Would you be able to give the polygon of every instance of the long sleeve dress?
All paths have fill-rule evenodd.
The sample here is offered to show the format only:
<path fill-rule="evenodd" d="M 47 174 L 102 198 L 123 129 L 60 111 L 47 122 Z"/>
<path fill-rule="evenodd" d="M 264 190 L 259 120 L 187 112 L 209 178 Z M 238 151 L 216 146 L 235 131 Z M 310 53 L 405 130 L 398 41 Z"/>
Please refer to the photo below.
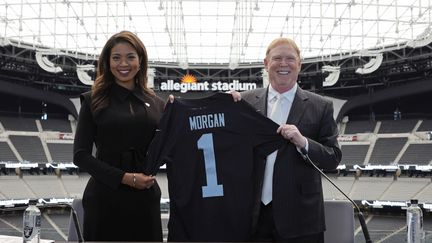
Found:
<path fill-rule="evenodd" d="M 145 167 L 145 156 L 149 145 L 154 136 L 156 127 L 163 111 L 164 102 L 160 98 L 146 94 L 139 87 L 131 91 L 115 83 L 110 88 L 110 101 L 108 107 L 94 115 L 91 110 L 91 92 L 81 95 L 82 106 L 80 111 L 74 144 L 74 163 L 81 169 L 88 172 L 91 176 L 83 195 L 84 221 L 84 240 L 89 241 L 162 241 L 162 232 L 160 210 L 160 202 L 161 192 L 157 182 L 149 189 L 139 190 L 120 183 L 125 172 L 142 172 Z M 92 155 L 93 143 L 97 149 L 96 156 Z"/>

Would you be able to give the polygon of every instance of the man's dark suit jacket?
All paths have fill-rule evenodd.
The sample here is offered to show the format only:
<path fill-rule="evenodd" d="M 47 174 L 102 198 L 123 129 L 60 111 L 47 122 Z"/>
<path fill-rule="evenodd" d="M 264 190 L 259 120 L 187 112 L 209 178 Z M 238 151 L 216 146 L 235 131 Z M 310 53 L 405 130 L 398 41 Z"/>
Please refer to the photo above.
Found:
<path fill-rule="evenodd" d="M 317 233 L 325 231 L 324 207 L 321 175 L 309 164 L 303 158 L 294 145 L 288 142 L 278 150 L 278 152 L 274 167 L 273 184 L 273 198 L 272 203 L 275 226 L 280 236 L 284 238 L 290 238 Z M 302 135 L 308 139 L 309 146 L 308 153 L 311 159 L 320 169 L 335 169 L 341 160 L 341 151 L 337 141 L 338 132 L 336 123 L 333 117 L 333 105 L 331 101 L 319 95 L 298 88 L 286 123 L 297 126 Z M 241 97 L 267 117 L 267 103 L 268 87 L 244 92 Z M 265 160 L 262 164 L 262 172 L 257 180 L 258 190 L 256 197 L 254 214 L 256 221 L 259 210 L 263 177 L 265 166 Z"/>

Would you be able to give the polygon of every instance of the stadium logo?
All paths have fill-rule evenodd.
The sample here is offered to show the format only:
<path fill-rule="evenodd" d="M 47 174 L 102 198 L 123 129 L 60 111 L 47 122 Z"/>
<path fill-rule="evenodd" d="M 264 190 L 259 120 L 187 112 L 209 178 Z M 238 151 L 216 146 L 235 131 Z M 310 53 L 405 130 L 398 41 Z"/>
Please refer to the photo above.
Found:
<path fill-rule="evenodd" d="M 165 82 L 161 82 L 160 87 L 161 91 L 180 91 L 181 93 L 185 93 L 189 91 L 226 91 L 233 90 L 242 91 L 256 89 L 258 84 L 254 83 L 239 82 L 239 80 L 234 80 L 231 82 L 214 81 L 212 82 L 207 81 L 199 82 L 196 77 L 190 74 L 187 74 L 182 77 L 180 82 L 174 82 L 174 80 L 168 80 Z"/>
<path fill-rule="evenodd" d="M 196 78 L 193 75 L 187 74 L 186 75 L 185 74 L 181 80 L 181 83 L 197 83 L 197 82 Z"/>

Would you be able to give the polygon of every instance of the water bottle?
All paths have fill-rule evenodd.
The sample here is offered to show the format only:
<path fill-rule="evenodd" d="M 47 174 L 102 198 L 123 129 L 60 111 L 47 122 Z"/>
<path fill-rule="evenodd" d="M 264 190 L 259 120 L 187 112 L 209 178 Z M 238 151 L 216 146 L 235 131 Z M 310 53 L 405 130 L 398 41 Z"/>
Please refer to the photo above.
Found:
<path fill-rule="evenodd" d="M 40 241 L 40 237 L 41 217 L 41 213 L 39 209 L 37 208 L 36 203 L 37 205 L 37 200 L 35 199 L 31 199 L 33 200 L 29 200 L 29 205 L 24 212 L 23 217 L 23 243 L 39 243 Z"/>
<path fill-rule="evenodd" d="M 421 208 L 418 205 L 418 200 L 414 199 L 410 200 L 410 205 L 407 209 L 407 243 L 423 243 L 424 241 L 423 220 L 423 216 Z"/>

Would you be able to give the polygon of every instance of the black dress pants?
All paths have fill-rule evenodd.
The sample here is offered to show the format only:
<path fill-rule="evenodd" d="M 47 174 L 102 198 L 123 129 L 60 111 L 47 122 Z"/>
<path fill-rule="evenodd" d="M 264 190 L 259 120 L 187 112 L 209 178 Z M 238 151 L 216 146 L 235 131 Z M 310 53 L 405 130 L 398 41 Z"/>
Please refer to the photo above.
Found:
<path fill-rule="evenodd" d="M 274 221 L 273 214 L 272 203 L 270 202 L 269 204 L 265 205 L 261 203 L 259 218 L 257 224 L 257 228 L 252 238 L 256 242 L 276 242 L 299 243 L 324 243 L 324 233 L 322 232 L 316 234 L 308 235 L 303 236 L 294 238 L 284 238 L 277 232 Z"/>

